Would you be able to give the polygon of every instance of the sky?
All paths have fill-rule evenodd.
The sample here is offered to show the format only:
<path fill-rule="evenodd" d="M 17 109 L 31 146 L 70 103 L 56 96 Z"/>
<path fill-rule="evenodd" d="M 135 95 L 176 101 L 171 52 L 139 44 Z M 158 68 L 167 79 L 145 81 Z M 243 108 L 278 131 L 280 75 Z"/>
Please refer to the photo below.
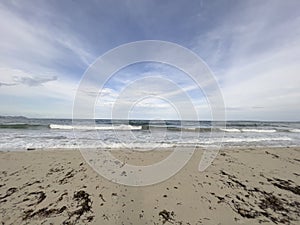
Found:
<path fill-rule="evenodd" d="M 112 49 L 127 43 L 146 40 L 159 40 L 175 43 L 192 51 L 202 59 L 213 74 L 222 94 L 228 120 L 300 120 L 300 1 L 296 0 L 243 0 L 192 0 L 188 1 L 180 0 L 126 0 L 122 1 L 108 0 L 67 0 L 63 1 L 31 0 L 0 1 L 0 115 L 9 115 L 48 118 L 72 118 L 74 99 L 81 81 L 87 69 L 100 57 Z M 206 97 L 211 93 L 204 93 L 187 74 L 175 67 L 157 62 L 141 62 L 121 69 L 109 79 L 97 94 L 86 91 L 86 95 L 95 99 L 95 118 L 110 118 L 115 109 L 133 118 L 177 119 L 179 110 L 175 107 L 183 105 L 179 92 L 187 95 L 200 119 L 211 119 L 210 101 Z M 120 107 L 120 96 L 126 96 L 127 103 L 131 105 L 130 110 Z M 163 91 L 160 96 L 149 95 L 151 88 Z M 145 92 L 145 98 L 136 99 L 134 95 Z M 188 106 L 186 112 L 193 111 Z"/>

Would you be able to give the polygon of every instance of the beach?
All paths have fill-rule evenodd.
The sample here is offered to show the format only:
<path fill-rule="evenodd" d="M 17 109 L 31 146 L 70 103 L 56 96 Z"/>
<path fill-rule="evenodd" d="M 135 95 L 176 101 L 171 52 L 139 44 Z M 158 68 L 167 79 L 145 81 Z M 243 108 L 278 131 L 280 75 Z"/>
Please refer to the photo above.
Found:
<path fill-rule="evenodd" d="M 222 149 L 212 164 L 203 172 L 198 172 L 198 165 L 203 152 L 203 148 L 197 148 L 193 156 L 186 166 L 170 179 L 160 183 L 143 187 L 136 187 L 126 186 L 114 183 L 102 177 L 89 166 L 78 150 L 48 149 L 13 152 L 0 152 L 0 218 L 1 224 L 124 224 L 300 224 L 300 147 L 236 147 Z M 125 154 L 128 163 L 139 165 L 152 163 L 160 160 L 170 153 L 173 149 L 164 149 L 163 151 L 137 152 L 133 150 L 125 152 L 121 151 L 113 151 L 115 156 L 123 159 Z"/>
<path fill-rule="evenodd" d="M 66 1 L 0 0 L 0 225 L 236 225 L 300 225 L 300 7 L 300 0 L 268 0 L 264 1 L 244 0 L 211 1 L 207 0 L 178 1 Z"/>

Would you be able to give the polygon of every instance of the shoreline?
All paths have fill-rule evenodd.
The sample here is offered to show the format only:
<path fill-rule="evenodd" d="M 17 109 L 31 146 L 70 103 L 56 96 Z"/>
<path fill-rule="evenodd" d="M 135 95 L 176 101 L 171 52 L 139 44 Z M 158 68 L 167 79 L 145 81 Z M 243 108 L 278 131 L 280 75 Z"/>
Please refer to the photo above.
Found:
<path fill-rule="evenodd" d="M 134 148 L 121 148 L 117 147 L 113 148 L 101 147 L 93 147 L 89 148 L 85 147 L 80 148 L 72 147 L 68 147 L 64 148 L 60 147 L 48 148 L 50 147 L 44 148 L 45 147 L 39 148 L 32 147 L 24 148 L 6 148 L 0 149 L 0 153 L 11 152 L 21 152 L 42 151 L 77 151 L 89 149 L 92 150 L 116 151 L 139 151 L 143 152 L 159 150 L 157 151 L 173 151 L 174 148 L 190 149 L 193 148 L 196 150 L 205 150 L 208 146 L 207 147 L 201 146 L 192 147 L 188 146 L 174 146 L 172 147 L 159 147 L 152 149 L 148 150 L 148 148 L 142 148 L 138 147 Z M 226 146 L 216 147 L 219 148 L 219 152 L 223 151 L 232 150 L 249 150 L 254 149 L 252 150 L 263 149 L 293 149 L 297 148 L 300 149 L 300 146 L 296 145 L 288 146 L 274 146 L 251 145 L 247 146 Z"/>
<path fill-rule="evenodd" d="M 298 224 L 300 220 L 300 147 L 281 147 L 263 148 L 249 147 L 223 148 L 210 166 L 203 172 L 198 172 L 198 164 L 203 152 L 198 147 L 192 158 L 182 170 L 166 181 L 157 184 L 144 187 L 133 187 L 116 184 L 109 181 L 98 174 L 87 164 L 78 150 L 46 149 L 41 150 L 0 152 L 0 221 L 4 224 L 125 224 L 235 224 Z M 127 161 L 138 164 L 161 160 L 166 155 L 165 151 L 132 153 L 126 151 Z M 114 154 L 124 160 L 124 153 L 116 151 Z"/>

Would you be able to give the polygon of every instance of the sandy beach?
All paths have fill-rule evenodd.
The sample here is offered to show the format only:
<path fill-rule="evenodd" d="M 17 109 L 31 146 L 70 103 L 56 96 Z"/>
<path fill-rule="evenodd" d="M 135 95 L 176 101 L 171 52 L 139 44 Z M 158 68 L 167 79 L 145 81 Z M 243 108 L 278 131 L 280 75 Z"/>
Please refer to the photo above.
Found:
<path fill-rule="evenodd" d="M 145 187 L 132 187 L 115 184 L 98 175 L 84 160 L 80 152 L 76 150 L 41 150 L 22 152 L 0 152 L 0 170 L 0 218 L 1 224 L 299 224 L 300 218 L 300 148 L 255 148 L 241 149 L 236 148 L 222 150 L 211 166 L 204 172 L 197 172 L 198 164 L 203 150 L 198 149 L 189 162 L 180 172 L 166 181 L 158 184 Z M 153 162 L 165 157 L 170 152 L 164 151 L 157 151 L 145 153 L 126 152 L 126 157 L 130 163 Z M 124 152 L 113 152 L 120 158 L 124 157 Z"/>
<path fill-rule="evenodd" d="M 226 0 L 160 1 L 132 0 L 120 1 L 98 0 L 85 1 L 33 0 L 0 0 L 0 225 L 237 225 L 300 225 L 300 28 L 300 0 Z"/>

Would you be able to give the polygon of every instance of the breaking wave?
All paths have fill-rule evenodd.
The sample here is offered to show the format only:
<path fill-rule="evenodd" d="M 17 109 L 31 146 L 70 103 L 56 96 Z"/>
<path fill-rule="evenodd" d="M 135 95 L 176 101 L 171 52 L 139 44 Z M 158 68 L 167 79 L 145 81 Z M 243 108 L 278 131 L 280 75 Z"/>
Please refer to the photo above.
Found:
<path fill-rule="evenodd" d="M 50 124 L 49 127 L 51 129 L 72 130 L 74 129 L 77 130 L 141 130 L 142 128 L 142 126 L 123 125 L 109 126 L 100 126 L 94 125 L 96 126 L 78 125 L 64 125 L 54 124 Z"/>

